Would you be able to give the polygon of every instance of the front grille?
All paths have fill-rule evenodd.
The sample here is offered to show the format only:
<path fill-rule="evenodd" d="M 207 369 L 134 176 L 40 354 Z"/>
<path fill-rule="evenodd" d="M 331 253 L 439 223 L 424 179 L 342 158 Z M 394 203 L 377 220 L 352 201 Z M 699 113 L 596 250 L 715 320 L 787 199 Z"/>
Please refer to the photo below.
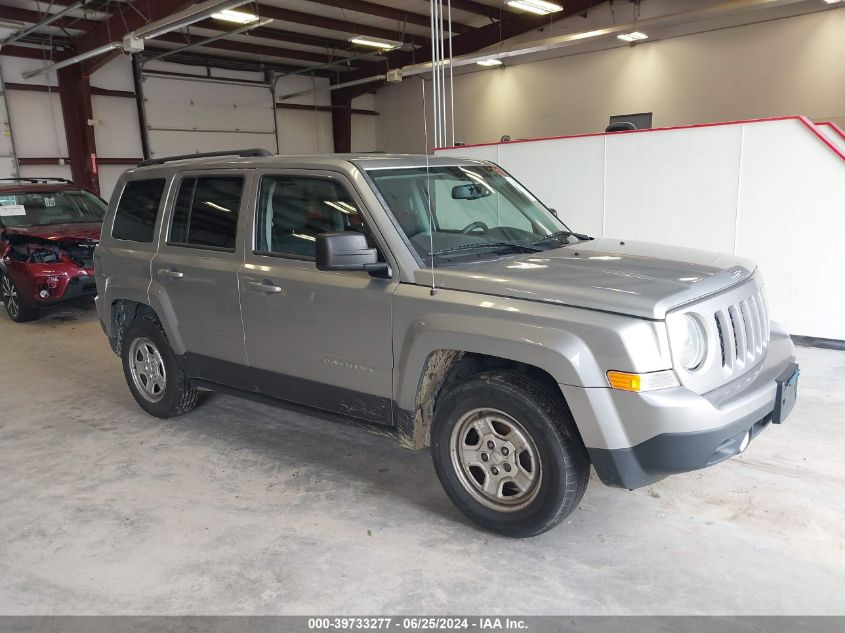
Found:
<path fill-rule="evenodd" d="M 768 346 L 770 333 L 770 325 L 766 300 L 762 289 L 757 289 L 753 294 L 730 305 L 718 309 L 714 314 L 721 352 L 721 363 L 727 376 L 742 374 L 744 370 L 753 366 L 764 356 Z"/>

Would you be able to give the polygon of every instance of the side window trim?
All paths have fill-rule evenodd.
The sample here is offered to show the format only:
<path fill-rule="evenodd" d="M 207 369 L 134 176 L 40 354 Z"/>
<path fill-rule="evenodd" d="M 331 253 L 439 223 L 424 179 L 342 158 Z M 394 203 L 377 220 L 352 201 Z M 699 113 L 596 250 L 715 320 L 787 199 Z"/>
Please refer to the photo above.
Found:
<path fill-rule="evenodd" d="M 171 179 L 168 175 L 162 174 L 156 174 L 148 176 L 142 173 L 140 178 L 128 178 L 123 181 L 119 196 L 114 203 L 114 213 L 110 215 L 111 224 L 109 228 L 109 239 L 124 243 L 157 245 L 159 241 L 159 231 L 155 230 L 162 225 L 160 225 L 165 214 L 166 204 L 169 198 Z M 114 234 L 120 208 L 120 204 L 125 194 L 127 189 L 133 182 L 160 180 L 164 182 L 156 211 L 156 217 L 152 229 L 151 239 L 147 241 L 132 240 L 121 237 L 116 237 Z"/>
<path fill-rule="evenodd" d="M 194 169 L 177 172 L 171 176 L 167 205 L 162 216 L 161 234 L 159 240 L 159 247 L 180 248 L 230 254 L 237 253 L 242 242 L 240 233 L 247 229 L 243 224 L 244 215 L 251 213 L 254 207 L 251 201 L 250 190 L 253 169 L 219 169 L 199 170 Z M 176 242 L 171 242 L 171 233 L 179 191 L 183 182 L 189 179 L 195 180 L 191 198 L 191 206 L 197 189 L 196 182 L 201 178 L 216 177 L 239 177 L 243 180 L 238 211 L 238 219 L 235 226 L 236 231 L 234 240 L 235 246 L 231 248 Z M 190 212 L 186 229 L 190 226 Z"/>
<path fill-rule="evenodd" d="M 355 202 L 365 226 L 375 235 L 373 228 L 373 223 L 365 212 L 365 206 L 354 186 L 341 173 L 324 171 L 318 171 L 303 169 L 285 169 L 275 170 L 269 169 L 257 173 L 251 216 L 252 222 L 250 252 L 256 256 L 316 263 L 316 257 L 310 256 L 259 250 L 259 232 L 261 228 L 259 224 L 261 209 L 261 186 L 264 178 L 283 177 L 317 180 L 330 181 L 339 187 L 349 198 Z M 376 239 L 378 250 L 384 254 L 386 250 L 381 244 L 382 240 Z"/>

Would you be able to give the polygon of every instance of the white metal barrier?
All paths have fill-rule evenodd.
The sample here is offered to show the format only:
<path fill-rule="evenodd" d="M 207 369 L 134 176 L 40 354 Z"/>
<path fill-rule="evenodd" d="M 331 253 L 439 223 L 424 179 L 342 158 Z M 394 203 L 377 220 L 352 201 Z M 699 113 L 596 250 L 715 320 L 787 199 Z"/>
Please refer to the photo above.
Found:
<path fill-rule="evenodd" d="M 764 275 L 772 315 L 794 334 L 844 340 L 845 332 L 845 135 L 834 125 L 817 126 L 803 116 L 671 128 L 515 141 L 434 150 L 436 154 L 491 160 L 501 165 L 554 209 L 572 229 L 596 236 L 627 238 L 699 248 L 741 255 L 756 260 Z"/>

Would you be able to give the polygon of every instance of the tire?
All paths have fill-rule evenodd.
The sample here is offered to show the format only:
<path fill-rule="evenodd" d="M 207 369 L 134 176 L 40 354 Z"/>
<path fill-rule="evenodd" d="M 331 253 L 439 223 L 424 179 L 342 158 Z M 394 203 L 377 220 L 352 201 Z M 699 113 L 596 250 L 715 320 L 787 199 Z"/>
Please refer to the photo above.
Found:
<path fill-rule="evenodd" d="M 40 306 L 31 304 L 25 301 L 19 289 L 9 275 L 0 274 L 0 295 L 7 313 L 10 319 L 15 322 L 21 323 L 38 319 L 40 315 Z"/>
<path fill-rule="evenodd" d="M 446 492 L 456 506 L 470 519 L 485 529 L 510 537 L 529 537 L 541 534 L 556 526 L 577 507 L 585 492 L 590 474 L 589 457 L 563 399 L 532 378 L 513 372 L 492 372 L 479 375 L 455 386 L 437 399 L 431 434 L 431 448 L 435 469 Z"/>
<path fill-rule="evenodd" d="M 150 415 L 165 419 L 186 414 L 196 406 L 198 394 L 197 390 L 186 376 L 175 355 L 160 324 L 156 321 L 146 318 L 136 318 L 130 323 L 124 336 L 121 357 L 125 377 L 130 390 L 137 403 Z"/>

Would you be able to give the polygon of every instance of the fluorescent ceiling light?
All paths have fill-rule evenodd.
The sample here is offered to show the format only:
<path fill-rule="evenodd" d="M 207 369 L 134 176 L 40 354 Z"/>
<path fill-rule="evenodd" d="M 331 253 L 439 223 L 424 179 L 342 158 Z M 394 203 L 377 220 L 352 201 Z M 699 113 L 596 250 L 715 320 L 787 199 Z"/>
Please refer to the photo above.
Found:
<path fill-rule="evenodd" d="M 626 42 L 633 42 L 648 39 L 647 35 L 643 33 L 634 31 L 630 33 L 617 35 L 618 39 L 622 40 Z"/>
<path fill-rule="evenodd" d="M 402 45 L 400 42 L 393 41 L 377 38 L 373 38 L 365 36 L 357 36 L 347 40 L 351 43 L 362 46 L 366 46 L 384 50 L 390 50 L 398 48 Z"/>
<path fill-rule="evenodd" d="M 557 12 L 564 10 L 561 5 L 543 0 L 509 0 L 505 3 L 509 6 L 539 15 L 545 15 Z"/>
<path fill-rule="evenodd" d="M 258 20 L 258 16 L 250 13 L 231 9 L 227 9 L 222 11 L 212 14 L 212 18 L 244 25 L 249 24 Z"/>
<path fill-rule="evenodd" d="M 501 66 L 503 62 L 498 59 L 491 58 L 476 62 L 478 65 L 488 67 Z"/>

